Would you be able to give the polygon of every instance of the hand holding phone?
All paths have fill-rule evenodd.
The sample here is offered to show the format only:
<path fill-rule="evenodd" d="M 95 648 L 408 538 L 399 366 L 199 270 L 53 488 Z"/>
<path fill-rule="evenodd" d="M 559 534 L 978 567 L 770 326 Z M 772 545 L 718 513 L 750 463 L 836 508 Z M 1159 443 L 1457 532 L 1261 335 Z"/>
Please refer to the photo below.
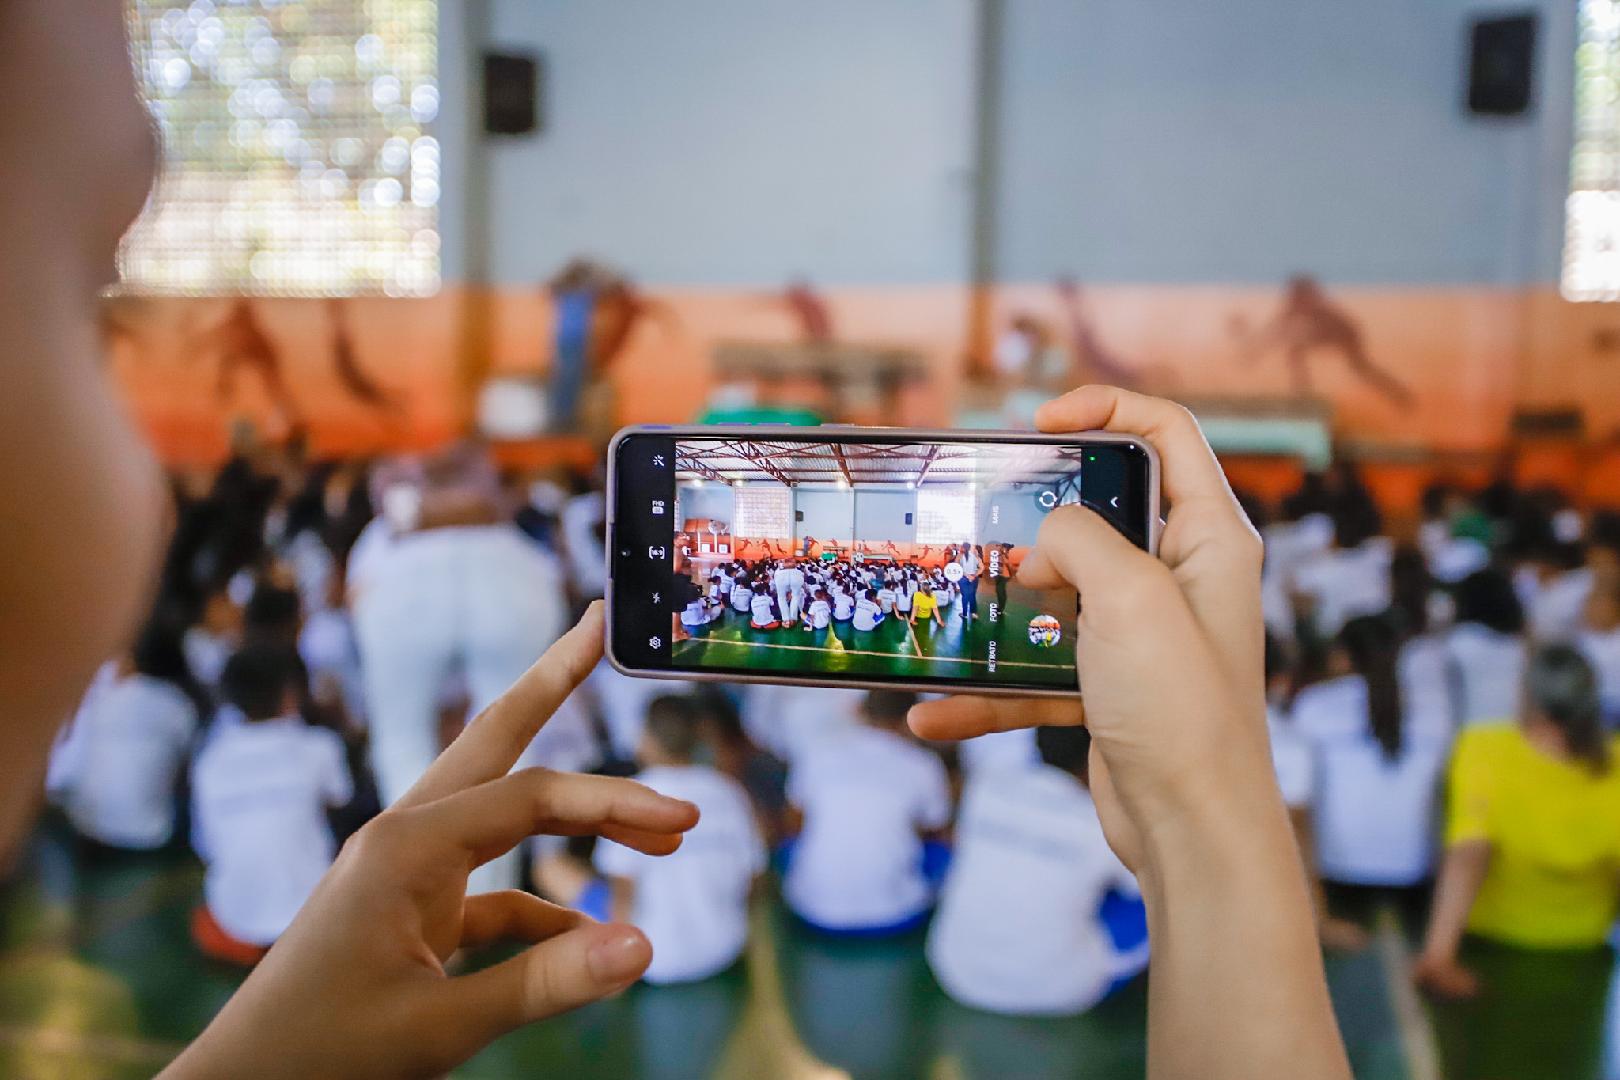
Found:
<path fill-rule="evenodd" d="M 963 697 L 927 702 L 912 709 L 911 726 L 924 739 L 959 739 L 1015 728 L 1085 724 L 1093 736 L 1088 783 L 1108 840 L 1143 885 L 1153 951 L 1149 1072 L 1204 1077 L 1349 1076 L 1322 973 L 1306 880 L 1270 762 L 1263 687 L 1263 628 L 1259 596 L 1262 547 L 1192 416 L 1178 405 L 1107 387 L 1085 387 L 1043 407 L 1036 420 L 1045 432 L 1097 428 L 1135 436 L 1159 448 L 1170 509 L 1157 558 L 1133 547 L 1089 508 L 1064 508 L 1050 515 L 1020 576 L 1038 587 L 1064 582 L 1076 588 L 1082 604 L 1074 645 L 1084 700 Z M 1267 1018 L 1235 1030 L 1223 1018 L 1233 1014 Z"/>
<path fill-rule="evenodd" d="M 925 432 L 890 429 L 743 427 L 627 430 L 610 447 L 610 660 L 631 675 L 1064 695 L 1076 694 L 1074 591 L 1061 580 L 1033 589 L 1019 575 L 1044 520 L 1063 507 L 1090 505 L 1131 543 L 1151 551 L 1158 531 L 1158 470 L 1152 446 L 1133 436 L 1102 432 L 1062 437 L 1016 433 Z"/>

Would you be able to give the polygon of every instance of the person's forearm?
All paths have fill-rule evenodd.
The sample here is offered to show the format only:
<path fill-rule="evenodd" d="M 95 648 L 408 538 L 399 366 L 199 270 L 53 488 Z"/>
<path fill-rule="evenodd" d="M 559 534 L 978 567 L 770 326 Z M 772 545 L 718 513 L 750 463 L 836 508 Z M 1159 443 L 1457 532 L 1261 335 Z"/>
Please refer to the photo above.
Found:
<path fill-rule="evenodd" d="M 1269 809 L 1260 803 L 1217 820 L 1188 821 L 1186 828 L 1149 839 L 1140 879 L 1147 909 L 1153 959 L 1150 979 L 1149 1076 L 1155 1080 L 1190 1077 L 1200 1080 L 1337 1080 L 1350 1075 L 1326 989 L 1308 884 L 1281 804 Z"/>
<path fill-rule="evenodd" d="M 1489 846 L 1485 841 L 1472 841 L 1447 848 L 1438 878 L 1423 950 L 1425 955 L 1454 960 L 1467 923 L 1468 916 L 1488 869 L 1490 853 Z"/>

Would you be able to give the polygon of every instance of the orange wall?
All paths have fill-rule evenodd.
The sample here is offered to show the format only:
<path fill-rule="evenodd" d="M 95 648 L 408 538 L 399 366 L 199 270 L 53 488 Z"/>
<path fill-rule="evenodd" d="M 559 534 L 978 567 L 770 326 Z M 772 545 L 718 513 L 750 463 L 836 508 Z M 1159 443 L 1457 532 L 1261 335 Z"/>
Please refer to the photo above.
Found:
<path fill-rule="evenodd" d="M 1416 451 L 1485 452 L 1504 446 L 1515 407 L 1579 406 L 1586 412 L 1589 439 L 1607 439 L 1620 425 L 1620 309 L 1608 304 L 1567 305 L 1549 290 L 1344 288 L 1329 293 L 1360 325 L 1369 356 L 1415 390 L 1416 407 L 1403 411 L 1366 386 L 1331 352 L 1312 361 L 1315 391 L 1332 403 L 1337 433 L 1362 445 Z M 349 398 L 334 372 L 331 309 L 321 300 L 254 300 L 254 314 L 281 357 L 291 393 L 321 452 L 341 453 L 437 443 L 455 432 L 467 398 L 466 336 L 469 292 L 452 289 L 430 300 L 355 299 L 345 302 L 358 361 L 377 382 L 400 394 L 401 412 L 386 414 Z M 1138 375 L 1142 387 L 1171 395 L 1287 398 L 1291 392 L 1287 363 L 1275 352 L 1250 365 L 1241 354 L 1242 329 L 1263 324 L 1279 302 L 1275 288 L 1121 285 L 1088 287 L 1085 303 L 1099 341 Z M 216 392 L 218 361 L 197 346 L 230 310 L 229 299 L 115 301 L 110 365 L 134 410 L 168 461 L 215 461 L 224 451 L 228 418 L 244 415 L 274 427 L 275 411 L 249 371 L 240 373 L 235 391 L 223 400 Z M 654 293 L 674 318 L 649 321 L 634 333 L 613 373 L 621 422 L 690 420 L 701 408 L 712 384 L 710 354 L 721 340 L 791 340 L 795 326 L 786 307 L 764 292 L 663 288 Z M 925 357 L 931 375 L 886 423 L 948 424 L 966 372 L 967 289 L 936 286 L 828 290 L 826 294 L 841 339 L 910 346 Z M 499 372 L 542 371 L 550 355 L 551 307 L 540 290 L 486 293 L 489 369 Z M 1051 287 L 1014 285 L 997 289 L 990 303 L 998 327 L 1014 312 L 1030 312 L 1062 328 L 1060 307 Z M 1620 467 L 1588 454 L 1576 465 L 1542 466 L 1563 477 L 1575 467 L 1588 482 L 1620 494 Z"/>

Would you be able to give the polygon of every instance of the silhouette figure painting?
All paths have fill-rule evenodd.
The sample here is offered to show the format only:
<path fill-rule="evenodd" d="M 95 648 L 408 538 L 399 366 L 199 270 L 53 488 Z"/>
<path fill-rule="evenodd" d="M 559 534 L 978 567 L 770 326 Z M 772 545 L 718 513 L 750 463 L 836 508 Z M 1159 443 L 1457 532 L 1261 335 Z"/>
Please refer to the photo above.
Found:
<path fill-rule="evenodd" d="M 1069 326 L 1072 373 L 1074 383 L 1100 382 L 1133 389 L 1138 383 L 1138 373 L 1104 345 L 1087 310 L 1081 285 L 1073 278 L 1060 278 L 1054 285 L 1063 315 Z"/>
<path fill-rule="evenodd" d="M 334 298 L 328 301 L 332 332 L 333 361 L 336 375 L 348 394 L 357 401 L 376 410 L 396 414 L 402 411 L 402 404 L 395 395 L 386 390 L 360 366 L 353 334 L 348 322 L 345 302 L 340 299 Z"/>
<path fill-rule="evenodd" d="M 290 392 L 277 349 L 264 331 L 251 302 L 245 298 L 233 302 L 225 319 L 195 336 L 188 354 L 192 361 L 209 360 L 217 364 L 215 396 L 222 406 L 234 396 L 238 375 L 245 369 L 259 380 L 285 429 L 292 430 L 302 426 L 302 415 Z"/>
<path fill-rule="evenodd" d="M 798 328 L 801 342 L 808 344 L 823 345 L 832 343 L 835 338 L 834 323 L 828 303 L 814 288 L 807 279 L 799 278 L 791 282 L 778 298 L 789 310 Z"/>
<path fill-rule="evenodd" d="M 1346 311 L 1331 301 L 1317 281 L 1308 275 L 1297 275 L 1287 281 L 1281 307 L 1265 325 L 1251 333 L 1241 318 L 1234 320 L 1233 328 L 1244 340 L 1240 344 L 1248 364 L 1254 364 L 1270 351 L 1281 350 L 1289 363 L 1294 393 L 1301 398 L 1312 395 L 1313 386 L 1309 363 L 1312 353 L 1337 352 L 1353 373 L 1394 405 L 1409 410 L 1415 401 L 1408 387 L 1369 359 L 1359 327 Z"/>

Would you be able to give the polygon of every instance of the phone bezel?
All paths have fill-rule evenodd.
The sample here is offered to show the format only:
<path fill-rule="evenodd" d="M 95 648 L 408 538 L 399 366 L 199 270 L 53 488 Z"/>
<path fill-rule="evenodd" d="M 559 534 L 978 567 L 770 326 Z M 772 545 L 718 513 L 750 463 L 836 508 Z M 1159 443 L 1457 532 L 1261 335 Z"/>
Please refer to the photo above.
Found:
<path fill-rule="evenodd" d="M 1081 688 L 999 686 L 965 682 L 952 685 L 919 680 L 767 675 L 637 667 L 625 664 L 614 651 L 615 569 L 619 491 L 619 453 L 622 442 L 640 436 L 679 440 L 685 438 L 873 442 L 1013 443 L 1075 446 L 1098 443 L 1134 447 L 1145 453 L 1148 474 L 1144 529 L 1148 552 L 1157 556 L 1163 523 L 1160 455 L 1145 437 L 1099 430 L 1050 435 L 1021 431 L 928 429 L 850 425 L 648 425 L 628 426 L 617 431 L 607 446 L 606 528 L 605 657 L 614 670 L 627 676 L 685 682 L 696 681 L 971 694 L 985 696 L 1071 698 L 1081 696 Z"/>

